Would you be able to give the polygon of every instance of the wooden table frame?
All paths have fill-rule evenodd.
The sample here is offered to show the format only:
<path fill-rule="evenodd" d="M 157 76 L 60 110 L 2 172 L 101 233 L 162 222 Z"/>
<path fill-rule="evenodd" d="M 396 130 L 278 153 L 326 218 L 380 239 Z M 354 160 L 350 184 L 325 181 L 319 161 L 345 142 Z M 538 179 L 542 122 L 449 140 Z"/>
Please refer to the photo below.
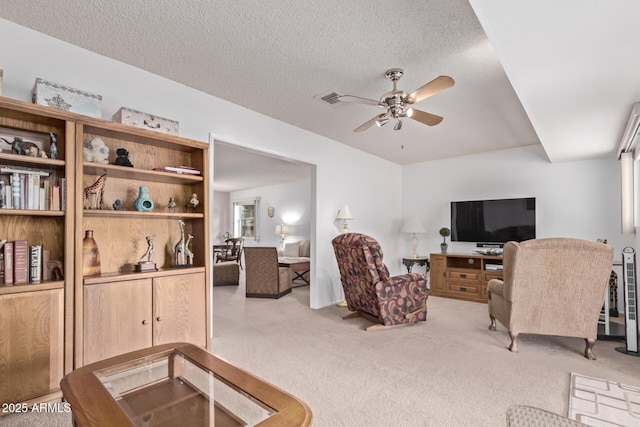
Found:
<path fill-rule="evenodd" d="M 60 383 L 64 397 L 71 405 L 75 426 L 134 426 L 133 423 L 95 375 L 94 372 L 166 352 L 176 351 L 203 369 L 212 372 L 219 378 L 277 412 L 257 425 L 263 427 L 274 426 L 311 426 L 313 417 L 310 408 L 303 402 L 283 390 L 224 360 L 194 345 L 185 343 L 171 343 L 140 350 L 111 358 L 82 367 L 66 375 Z"/>
<path fill-rule="evenodd" d="M 286 267 L 290 268 L 295 275 L 292 279 L 292 283 L 299 279 L 303 281 L 306 285 L 310 285 L 310 281 L 305 278 L 303 274 L 310 272 L 310 260 L 296 260 L 295 258 L 281 257 L 279 259 L 279 267 Z"/>

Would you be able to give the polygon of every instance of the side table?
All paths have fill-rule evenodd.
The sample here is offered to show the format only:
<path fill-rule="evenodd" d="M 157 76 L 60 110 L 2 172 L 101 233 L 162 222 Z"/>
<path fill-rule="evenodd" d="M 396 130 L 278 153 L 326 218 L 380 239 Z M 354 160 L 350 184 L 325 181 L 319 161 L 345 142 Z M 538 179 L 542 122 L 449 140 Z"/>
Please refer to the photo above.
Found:
<path fill-rule="evenodd" d="M 409 257 L 403 257 L 402 262 L 407 269 L 408 273 L 411 273 L 414 265 L 426 266 L 425 274 L 429 272 L 429 257 L 423 256 L 419 256 L 415 258 Z"/>

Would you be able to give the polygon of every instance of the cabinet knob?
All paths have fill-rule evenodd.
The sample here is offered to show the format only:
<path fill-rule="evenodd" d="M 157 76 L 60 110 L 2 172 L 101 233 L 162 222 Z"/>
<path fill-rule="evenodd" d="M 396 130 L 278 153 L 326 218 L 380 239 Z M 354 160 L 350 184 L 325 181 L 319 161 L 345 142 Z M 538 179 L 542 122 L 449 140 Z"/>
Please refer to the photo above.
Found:
<path fill-rule="evenodd" d="M 143 320 L 142 323 L 142 325 L 147 325 L 148 324 L 148 320 Z"/>
<path fill-rule="evenodd" d="M 155 319 L 159 322 L 162 321 L 162 317 L 160 316 L 159 316 Z"/>

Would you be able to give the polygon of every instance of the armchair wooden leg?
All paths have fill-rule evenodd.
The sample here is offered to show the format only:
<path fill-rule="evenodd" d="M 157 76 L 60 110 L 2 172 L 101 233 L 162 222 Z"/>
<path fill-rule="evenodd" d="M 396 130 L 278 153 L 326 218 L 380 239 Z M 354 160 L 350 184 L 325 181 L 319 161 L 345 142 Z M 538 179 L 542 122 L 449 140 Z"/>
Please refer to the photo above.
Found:
<path fill-rule="evenodd" d="M 512 352 L 517 352 L 517 341 L 518 333 L 512 333 L 510 330 L 509 334 L 511 338 L 511 343 L 509 347 L 509 350 Z"/>
<path fill-rule="evenodd" d="M 490 317 L 490 321 L 491 321 L 490 325 L 488 329 L 491 331 L 496 331 L 496 319 L 491 314 Z"/>
<path fill-rule="evenodd" d="M 426 305 L 425 305 L 411 312 L 410 312 L 405 315 L 405 319 L 409 319 L 413 317 L 419 313 L 426 311 Z"/>
<path fill-rule="evenodd" d="M 592 350 L 595 344 L 595 340 L 591 339 L 585 339 L 586 345 L 584 355 L 587 359 L 592 360 L 596 360 L 596 358 Z"/>

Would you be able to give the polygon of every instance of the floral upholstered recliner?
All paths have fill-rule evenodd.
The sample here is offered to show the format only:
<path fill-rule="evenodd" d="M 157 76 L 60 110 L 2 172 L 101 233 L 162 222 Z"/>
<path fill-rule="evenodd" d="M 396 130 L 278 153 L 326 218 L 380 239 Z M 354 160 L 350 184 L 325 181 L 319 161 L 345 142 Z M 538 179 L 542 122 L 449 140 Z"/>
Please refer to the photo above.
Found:
<path fill-rule="evenodd" d="M 426 320 L 426 305 L 428 294 L 426 276 L 418 273 L 404 274 L 389 278 L 389 272 L 383 261 L 383 252 L 378 242 L 373 238 L 364 234 L 352 233 L 347 233 L 335 237 L 332 242 L 336 257 L 346 301 L 349 310 L 355 312 L 343 318 L 363 317 L 377 324 L 366 329 L 371 330 L 406 325 Z"/>

